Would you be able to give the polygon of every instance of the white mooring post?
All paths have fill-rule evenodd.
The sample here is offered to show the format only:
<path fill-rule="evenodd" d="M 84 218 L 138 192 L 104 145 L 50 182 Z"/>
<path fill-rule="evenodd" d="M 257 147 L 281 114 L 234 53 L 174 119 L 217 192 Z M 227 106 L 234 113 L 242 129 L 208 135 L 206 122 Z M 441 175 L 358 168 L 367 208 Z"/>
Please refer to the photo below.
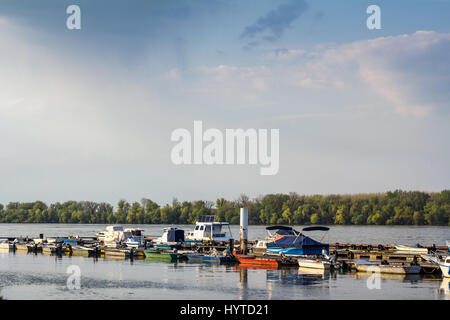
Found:
<path fill-rule="evenodd" d="M 247 254 L 247 249 L 248 229 L 248 208 L 240 208 L 240 250 L 242 254 Z"/>

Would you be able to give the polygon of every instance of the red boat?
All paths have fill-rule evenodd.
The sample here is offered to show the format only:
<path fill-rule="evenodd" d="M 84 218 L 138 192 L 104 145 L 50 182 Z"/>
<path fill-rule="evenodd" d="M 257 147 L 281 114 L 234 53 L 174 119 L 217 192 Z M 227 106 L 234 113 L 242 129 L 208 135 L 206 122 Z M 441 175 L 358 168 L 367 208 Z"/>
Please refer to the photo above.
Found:
<path fill-rule="evenodd" d="M 243 255 L 237 254 L 236 257 L 240 264 L 251 265 L 262 265 L 273 266 L 277 267 L 281 265 L 281 261 L 279 258 L 275 257 L 271 258 L 272 257 L 265 257 L 250 255 Z"/>

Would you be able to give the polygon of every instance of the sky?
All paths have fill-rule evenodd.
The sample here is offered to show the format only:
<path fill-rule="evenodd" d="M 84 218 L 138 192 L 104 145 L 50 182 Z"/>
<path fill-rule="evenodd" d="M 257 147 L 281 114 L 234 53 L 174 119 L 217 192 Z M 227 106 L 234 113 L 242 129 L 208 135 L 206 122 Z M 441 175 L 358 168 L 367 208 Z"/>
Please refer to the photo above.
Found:
<path fill-rule="evenodd" d="M 57 0 L 0 0 L 0 203 L 41 200 L 48 202 L 80 200 L 115 202 L 121 199 L 132 201 L 148 198 L 160 204 L 170 203 L 175 196 L 179 201 L 233 199 L 244 193 L 251 198 L 270 193 L 331 194 L 382 192 L 395 189 L 437 191 L 449 188 L 450 128 L 450 0 L 345 1 L 307 0 L 173 0 L 169 1 Z M 235 128 L 280 129 L 280 168 L 275 176 L 260 176 L 260 165 L 174 165 L 169 157 L 175 144 L 169 139 L 176 128 L 193 129 L 194 120 L 202 120 L 204 128 L 231 129 Z M 81 8 L 81 30 L 68 30 L 66 8 L 73 3 Z M 381 29 L 369 30 L 366 25 L 368 5 L 377 4 L 381 10 Z"/>

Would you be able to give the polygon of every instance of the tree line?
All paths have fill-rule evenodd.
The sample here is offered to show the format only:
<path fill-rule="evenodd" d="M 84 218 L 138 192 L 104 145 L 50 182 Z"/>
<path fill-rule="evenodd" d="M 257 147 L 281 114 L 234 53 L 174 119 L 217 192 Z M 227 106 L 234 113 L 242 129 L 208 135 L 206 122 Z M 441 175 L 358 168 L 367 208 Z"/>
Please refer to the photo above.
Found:
<path fill-rule="evenodd" d="M 144 198 L 139 202 L 131 203 L 120 199 L 116 207 L 106 202 L 75 201 L 59 202 L 48 205 L 42 201 L 28 202 L 10 202 L 5 206 L 0 203 L 0 223 L 70 223 L 93 224 L 193 224 L 203 215 L 214 215 L 217 221 L 224 221 L 239 225 L 240 207 L 248 207 L 249 224 L 256 225 L 313 225 L 317 224 L 338 225 L 450 225 L 450 190 L 444 190 L 438 193 L 396 190 L 391 192 L 372 194 L 338 195 L 299 195 L 295 193 L 283 194 L 269 194 L 252 199 L 243 194 L 237 199 L 232 201 L 220 198 L 214 202 L 201 200 L 179 202 L 175 197 L 171 203 L 161 206 L 149 199 Z"/>

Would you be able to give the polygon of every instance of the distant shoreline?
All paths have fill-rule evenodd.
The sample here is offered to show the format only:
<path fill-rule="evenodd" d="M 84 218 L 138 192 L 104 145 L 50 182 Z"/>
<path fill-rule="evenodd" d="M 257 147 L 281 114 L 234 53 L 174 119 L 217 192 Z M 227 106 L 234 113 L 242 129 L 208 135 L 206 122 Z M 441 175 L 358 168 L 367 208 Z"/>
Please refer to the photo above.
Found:
<path fill-rule="evenodd" d="M 289 225 L 359 225 L 450 226 L 450 190 L 433 193 L 418 191 L 407 191 L 397 190 L 392 192 L 367 194 L 345 195 L 299 195 L 295 193 L 283 194 L 268 194 L 251 200 L 245 194 L 233 201 L 220 198 L 214 202 L 201 200 L 180 202 L 175 198 L 170 205 L 161 206 L 149 199 L 143 199 L 139 202 L 130 203 L 121 199 L 115 208 L 107 202 L 75 201 L 58 202 L 48 205 L 42 201 L 28 202 L 10 202 L 5 206 L 0 203 L 0 223 L 44 223 L 67 224 L 193 224 L 203 215 L 214 215 L 217 221 L 226 221 L 233 225 L 239 225 L 239 208 L 246 206 L 249 210 L 249 225 L 274 225 L 278 224 Z"/>

